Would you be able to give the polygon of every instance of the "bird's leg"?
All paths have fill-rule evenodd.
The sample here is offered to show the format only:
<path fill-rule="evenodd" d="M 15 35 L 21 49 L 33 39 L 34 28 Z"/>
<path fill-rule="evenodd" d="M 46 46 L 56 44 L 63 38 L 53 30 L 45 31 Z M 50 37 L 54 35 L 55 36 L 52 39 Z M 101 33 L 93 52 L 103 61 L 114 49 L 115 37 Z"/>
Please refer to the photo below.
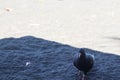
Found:
<path fill-rule="evenodd" d="M 76 74 L 79 79 L 81 79 L 81 73 L 82 75 L 81 71 L 78 71 L 77 74 Z"/>
<path fill-rule="evenodd" d="M 83 74 L 82 79 L 83 80 L 85 80 L 85 74 Z"/>
<path fill-rule="evenodd" d="M 80 76 L 81 72 L 82 71 L 78 71 L 77 76 Z"/>

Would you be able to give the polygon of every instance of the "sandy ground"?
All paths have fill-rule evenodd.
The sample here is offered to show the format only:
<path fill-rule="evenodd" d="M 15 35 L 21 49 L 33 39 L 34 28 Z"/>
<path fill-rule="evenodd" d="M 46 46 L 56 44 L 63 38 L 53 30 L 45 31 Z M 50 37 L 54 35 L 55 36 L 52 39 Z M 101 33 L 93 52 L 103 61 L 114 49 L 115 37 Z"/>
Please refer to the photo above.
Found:
<path fill-rule="evenodd" d="M 76 54 L 78 54 L 79 49 L 68 45 L 62 44 L 55 42 L 42 39 L 29 36 L 26 37 L 18 38 L 17 39 L 13 38 L 9 38 L 0 40 L 0 80 L 81 80 L 81 75 L 78 75 L 78 71 L 73 65 L 73 56 Z M 95 62 L 94 66 L 91 71 L 87 74 L 86 80 L 119 80 L 120 78 L 120 56 L 113 54 L 100 52 L 89 49 L 85 49 L 86 51 L 87 52 L 94 55 L 95 57 Z"/>
<path fill-rule="evenodd" d="M 19 37 L 27 35 L 30 35 L 45 39 L 54 41 L 71 45 L 77 47 L 85 47 L 101 51 L 113 53 L 118 54 L 120 54 L 120 48 L 119 50 L 120 44 L 120 14 L 120 8 L 119 10 L 120 5 L 120 1 L 118 0 L 103 0 L 105 1 L 97 0 L 11 0 L 0 0 L 0 38 L 13 37 Z"/>

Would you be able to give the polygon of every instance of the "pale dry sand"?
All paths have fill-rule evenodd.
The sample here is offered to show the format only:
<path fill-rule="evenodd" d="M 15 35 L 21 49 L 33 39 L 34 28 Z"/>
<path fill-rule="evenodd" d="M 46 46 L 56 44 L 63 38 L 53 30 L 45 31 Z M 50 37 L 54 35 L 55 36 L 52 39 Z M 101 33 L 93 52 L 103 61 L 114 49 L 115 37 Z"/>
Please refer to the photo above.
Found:
<path fill-rule="evenodd" d="M 105 1 L 97 0 L 11 0 L 1 0 L 0 3 L 0 38 L 13 37 L 19 37 L 27 35 L 30 35 L 45 39 L 54 41 L 71 45 L 77 47 L 85 47 L 105 52 L 115 53 L 116 54 L 120 54 L 120 48 L 119 50 L 120 44 L 120 14 L 120 1 L 118 0 L 103 0 Z"/>

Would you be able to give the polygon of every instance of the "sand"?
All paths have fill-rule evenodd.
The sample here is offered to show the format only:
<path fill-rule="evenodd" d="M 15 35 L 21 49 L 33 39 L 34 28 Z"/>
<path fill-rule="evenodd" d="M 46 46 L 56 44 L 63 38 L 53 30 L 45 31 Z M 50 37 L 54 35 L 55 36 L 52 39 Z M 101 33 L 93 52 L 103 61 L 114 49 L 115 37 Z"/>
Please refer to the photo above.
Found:
<path fill-rule="evenodd" d="M 119 50 L 120 44 L 120 36 L 119 38 L 120 32 L 120 15 L 119 17 L 120 12 L 119 5 L 120 5 L 120 1 L 118 0 L 107 0 L 103 1 L 97 0 L 18 0 L 14 0 L 10 1 L 6 0 L 2 0 L 1 2 L 0 0 L 0 38 L 13 37 L 20 37 L 28 35 L 30 35 L 49 40 L 71 45 L 75 47 L 85 47 L 101 51 L 113 53 L 118 54 L 120 54 L 120 48 Z"/>
<path fill-rule="evenodd" d="M 72 59 L 75 52 L 76 54 L 79 48 L 84 47 L 89 48 L 86 50 L 91 52 L 95 55 L 96 59 L 95 66 L 88 76 L 88 80 L 119 80 L 120 70 L 119 72 L 120 63 L 119 65 L 120 59 L 120 48 L 119 50 L 120 44 L 120 36 L 119 38 L 120 32 L 120 8 L 119 10 L 120 0 L 106 0 L 102 1 L 98 0 L 14 0 L 10 1 L 6 0 L 1 0 L 0 3 L 0 60 L 0 80 L 78 80 L 81 76 L 76 75 L 78 71 L 72 64 Z M 22 37 L 28 35 L 35 36 L 33 37 Z"/>
<path fill-rule="evenodd" d="M 73 59 L 74 55 L 78 53 L 79 49 L 68 45 L 59 43 L 52 41 L 45 40 L 40 38 L 36 38 L 31 36 L 24 36 L 26 37 L 16 38 L 9 38 L 1 39 L 0 42 L 0 80 L 79 80 L 81 79 L 81 75 L 78 75 L 79 71 L 73 66 Z M 119 80 L 120 78 L 120 56 L 110 53 L 105 53 L 97 51 L 90 49 L 85 48 L 86 52 L 90 52 L 89 53 L 94 55 L 95 57 L 95 62 L 94 66 L 87 76 L 87 80 Z"/>

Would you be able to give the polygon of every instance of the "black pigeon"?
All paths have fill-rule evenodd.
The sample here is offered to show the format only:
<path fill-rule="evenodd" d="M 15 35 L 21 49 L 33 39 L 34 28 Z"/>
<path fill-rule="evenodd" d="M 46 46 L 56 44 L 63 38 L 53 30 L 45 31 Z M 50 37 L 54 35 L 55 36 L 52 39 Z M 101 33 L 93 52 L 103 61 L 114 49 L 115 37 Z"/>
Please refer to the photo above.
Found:
<path fill-rule="evenodd" d="M 75 55 L 73 63 L 76 68 L 83 72 L 83 75 L 82 80 L 84 80 L 84 78 L 87 74 L 92 68 L 94 63 L 94 56 L 92 54 L 86 53 L 84 48 L 82 48 L 79 50 L 79 54 Z"/>

